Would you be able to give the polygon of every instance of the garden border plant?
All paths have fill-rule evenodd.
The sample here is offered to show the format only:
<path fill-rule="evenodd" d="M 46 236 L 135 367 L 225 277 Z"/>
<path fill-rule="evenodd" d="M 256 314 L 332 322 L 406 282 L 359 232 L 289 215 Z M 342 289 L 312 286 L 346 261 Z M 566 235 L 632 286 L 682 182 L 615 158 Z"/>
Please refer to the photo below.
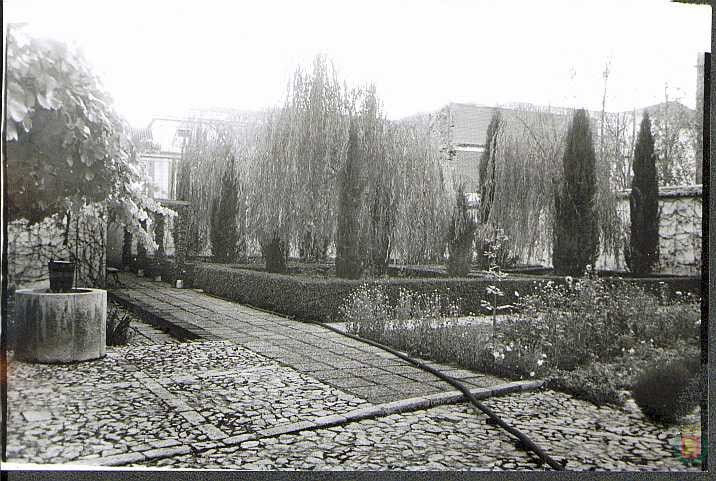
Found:
<path fill-rule="evenodd" d="M 640 404 L 648 414 L 663 413 L 665 402 L 670 410 L 676 401 L 682 402 L 687 410 L 699 396 L 691 396 L 691 404 L 684 402 L 684 388 L 673 396 L 654 396 L 653 382 L 638 380 L 638 372 L 625 371 L 624 366 L 638 359 L 654 362 L 673 352 L 697 345 L 700 311 L 695 297 L 682 293 L 674 301 L 667 296 L 659 297 L 632 283 L 615 284 L 599 278 L 589 270 L 584 278 L 576 280 L 566 278 L 567 284 L 544 283 L 542 289 L 523 297 L 522 311 L 501 321 L 494 337 L 486 325 L 458 325 L 445 317 L 454 314 L 456 307 L 449 297 L 437 292 L 416 294 L 401 288 L 398 303 L 392 303 L 383 285 L 363 285 L 354 291 L 341 308 L 344 316 L 349 319 L 348 328 L 350 332 L 435 361 L 454 363 L 463 367 L 511 378 L 544 378 L 548 387 L 569 393 L 597 404 L 622 404 L 621 391 L 642 384 Z M 695 390 L 690 378 L 680 384 Z M 428 307 L 415 309 L 415 305 Z"/>

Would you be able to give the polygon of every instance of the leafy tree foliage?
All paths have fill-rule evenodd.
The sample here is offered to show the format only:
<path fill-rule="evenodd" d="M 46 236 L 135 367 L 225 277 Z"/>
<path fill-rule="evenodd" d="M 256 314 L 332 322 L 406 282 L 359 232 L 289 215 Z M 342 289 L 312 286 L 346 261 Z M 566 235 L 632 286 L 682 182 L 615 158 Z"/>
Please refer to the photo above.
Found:
<path fill-rule="evenodd" d="M 656 162 L 658 180 L 660 186 L 693 184 L 695 175 L 695 143 L 698 136 L 696 130 L 697 120 L 694 111 L 675 101 L 671 100 L 666 95 L 665 102 L 659 104 L 652 114 L 653 119 L 652 126 L 654 141 L 654 148 L 657 155 Z"/>
<path fill-rule="evenodd" d="M 146 246 L 156 247 L 151 235 L 138 224 L 149 219 L 147 211 L 172 215 L 171 211 L 162 208 L 142 192 L 139 181 L 139 166 L 126 124 L 112 109 L 110 100 L 80 54 L 59 42 L 28 37 L 22 30 L 13 29 L 8 35 L 7 105 L 8 203 L 10 220 L 25 218 L 31 225 L 55 214 L 61 215 L 70 210 L 77 213 L 84 204 L 105 201 L 109 209 L 110 219 L 126 226 Z"/>
<path fill-rule="evenodd" d="M 631 234 L 628 260 L 630 269 L 634 272 L 643 274 L 652 272 L 658 261 L 658 244 L 659 240 L 658 229 L 658 186 L 656 162 L 656 156 L 654 150 L 654 139 L 651 132 L 651 124 L 649 116 L 645 111 L 641 124 L 637 142 L 634 152 L 633 171 L 634 173 L 630 197 Z"/>
<path fill-rule="evenodd" d="M 232 155 L 221 179 L 221 187 L 218 199 L 214 201 L 212 212 L 211 239 L 213 255 L 220 261 L 227 262 L 235 260 L 237 252 L 238 233 L 237 222 L 238 201 L 237 194 L 238 190 L 235 175 L 235 162 Z"/>
<path fill-rule="evenodd" d="M 563 157 L 563 180 L 555 194 L 555 222 L 553 234 L 553 265 L 556 272 L 562 275 L 579 275 L 584 272 L 587 265 L 593 265 L 598 255 L 599 237 L 598 220 L 594 204 L 596 190 L 595 167 L 595 154 L 589 120 L 585 110 L 581 109 L 575 112 L 567 133 L 565 150 Z"/>

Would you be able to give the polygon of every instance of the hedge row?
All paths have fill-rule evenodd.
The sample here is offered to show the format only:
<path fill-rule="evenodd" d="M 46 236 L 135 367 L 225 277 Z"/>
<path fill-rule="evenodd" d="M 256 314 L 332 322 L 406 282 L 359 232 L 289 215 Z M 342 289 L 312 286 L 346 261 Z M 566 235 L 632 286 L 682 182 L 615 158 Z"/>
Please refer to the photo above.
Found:
<path fill-rule="evenodd" d="M 197 264 L 192 265 L 192 282 L 194 287 L 202 289 L 206 292 L 227 299 L 271 310 L 301 320 L 335 321 L 340 320 L 339 309 L 349 293 L 367 281 L 274 274 L 211 264 Z M 371 283 L 382 286 L 390 299 L 395 302 L 401 288 L 420 293 L 430 293 L 436 291 L 446 295 L 461 308 L 463 313 L 482 313 L 481 300 L 487 299 L 486 290 L 488 286 L 494 284 L 493 280 L 464 278 L 401 278 L 376 280 Z M 503 279 L 500 286 L 507 296 L 500 299 L 500 304 L 510 304 L 516 301 L 516 291 L 522 296 L 533 292 L 540 282 L 552 280 L 561 284 L 563 277 L 540 277 L 539 279 L 511 278 Z M 695 278 L 690 281 L 675 278 L 675 290 L 698 292 L 700 288 L 700 280 Z"/>

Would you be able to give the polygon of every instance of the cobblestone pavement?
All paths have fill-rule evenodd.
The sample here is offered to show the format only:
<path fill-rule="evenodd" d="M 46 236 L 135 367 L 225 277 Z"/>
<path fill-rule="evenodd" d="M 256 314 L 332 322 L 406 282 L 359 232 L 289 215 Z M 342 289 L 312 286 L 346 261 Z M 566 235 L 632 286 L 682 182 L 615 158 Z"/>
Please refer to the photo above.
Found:
<path fill-rule="evenodd" d="M 8 458 L 15 462 L 61 463 L 81 459 L 96 459 L 100 457 L 121 463 L 162 454 L 163 449 L 180 446 L 188 452 L 234 436 L 298 421 L 306 421 L 365 407 L 371 404 L 228 341 L 216 341 L 109 348 L 107 356 L 99 360 L 65 365 L 45 365 L 11 361 L 8 368 Z"/>
<path fill-rule="evenodd" d="M 112 295 L 121 302 L 130 303 L 152 318 L 188 336 L 204 339 L 230 339 L 255 352 L 263 355 L 332 386 L 374 403 L 382 403 L 454 390 L 452 386 L 392 355 L 372 346 L 352 340 L 314 324 L 291 320 L 218 298 L 190 289 L 175 289 L 164 283 L 152 281 L 126 273 L 121 273 L 122 288 L 113 290 Z M 500 378 L 435 363 L 426 363 L 474 388 L 495 386 L 506 382 Z"/>
<path fill-rule="evenodd" d="M 538 463 L 537 457 L 516 448 L 513 438 L 504 431 L 486 423 L 485 415 L 476 416 L 470 405 L 458 404 L 367 420 L 329 428 L 243 442 L 241 445 L 159 460 L 141 465 L 180 468 L 267 470 L 523 470 L 547 469 Z M 507 421 L 525 433 L 557 459 L 567 459 L 569 470 L 699 470 L 683 465 L 676 456 L 673 446 L 678 441 L 676 429 L 666 430 L 644 420 L 639 413 L 608 407 L 599 408 L 561 393 L 546 392 L 513 394 L 484 401 L 487 405 L 503 415 Z"/>

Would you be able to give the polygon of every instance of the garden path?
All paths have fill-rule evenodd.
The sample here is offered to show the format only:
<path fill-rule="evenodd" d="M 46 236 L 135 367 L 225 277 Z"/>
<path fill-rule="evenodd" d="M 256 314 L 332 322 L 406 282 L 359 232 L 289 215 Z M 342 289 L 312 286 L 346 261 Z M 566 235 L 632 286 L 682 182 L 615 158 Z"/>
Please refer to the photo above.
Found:
<path fill-rule="evenodd" d="M 165 283 L 156 282 L 123 273 L 121 277 L 123 287 L 110 292 L 114 299 L 136 311 L 151 323 L 182 337 L 207 340 L 229 340 L 313 378 L 373 403 L 383 403 L 455 390 L 452 386 L 392 355 L 372 346 L 349 339 L 315 324 L 293 320 L 208 295 L 198 290 L 174 288 Z M 450 366 L 428 362 L 426 363 L 459 380 L 471 388 L 487 388 L 506 383 L 503 379 Z"/>

